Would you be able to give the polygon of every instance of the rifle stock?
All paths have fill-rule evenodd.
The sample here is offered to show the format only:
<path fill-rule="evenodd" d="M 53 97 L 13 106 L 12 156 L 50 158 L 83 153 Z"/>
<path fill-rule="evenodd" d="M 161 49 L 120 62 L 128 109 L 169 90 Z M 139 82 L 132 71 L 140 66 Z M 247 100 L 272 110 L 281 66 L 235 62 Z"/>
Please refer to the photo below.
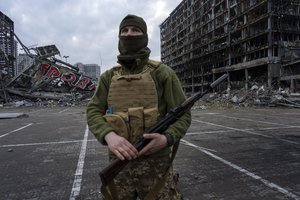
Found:
<path fill-rule="evenodd" d="M 145 133 L 162 133 L 169 125 L 173 123 L 192 107 L 196 101 L 197 101 L 206 94 L 212 90 L 227 78 L 229 76 L 226 74 L 224 74 L 211 84 L 210 85 L 208 89 L 202 93 L 201 92 L 197 93 L 194 95 L 185 100 L 184 102 L 167 113 L 167 115 L 156 124 L 146 130 L 145 129 Z M 109 184 L 120 171 L 128 164 L 129 160 L 123 160 L 117 159 L 113 161 L 99 173 L 101 180 L 101 181 L 104 186 Z M 134 144 L 134 147 L 139 151 L 147 145 L 150 141 L 149 139 L 146 139 L 142 137 L 142 138 L 138 140 L 138 142 Z"/>

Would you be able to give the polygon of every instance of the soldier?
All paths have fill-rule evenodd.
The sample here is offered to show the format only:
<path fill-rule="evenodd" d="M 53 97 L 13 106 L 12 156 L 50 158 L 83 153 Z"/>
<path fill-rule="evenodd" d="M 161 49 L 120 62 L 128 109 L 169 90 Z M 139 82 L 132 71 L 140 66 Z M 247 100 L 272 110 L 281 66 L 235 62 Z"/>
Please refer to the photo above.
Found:
<path fill-rule="evenodd" d="M 134 200 L 138 198 L 143 199 L 175 200 L 183 199 L 176 186 L 176 180 L 172 170 L 172 161 L 171 157 L 172 147 L 179 144 L 179 140 L 184 136 L 191 122 L 191 115 L 189 111 L 171 125 L 162 133 L 154 133 L 148 134 L 143 131 L 156 123 L 165 116 L 168 111 L 183 102 L 185 98 L 180 82 L 174 71 L 166 65 L 160 62 L 149 59 L 150 49 L 147 47 L 148 43 L 147 26 L 143 18 L 129 14 L 121 22 L 119 28 L 119 41 L 118 48 L 120 53 L 117 57 L 118 61 L 118 65 L 103 73 L 100 77 L 99 83 L 94 95 L 88 105 L 87 110 L 87 119 L 90 130 L 101 143 L 108 146 L 110 162 L 117 158 L 131 160 L 127 166 L 116 176 L 110 189 L 111 197 L 104 197 L 105 199 Z M 140 137 L 151 139 L 150 143 L 139 152 L 135 149 L 134 144 Z"/>

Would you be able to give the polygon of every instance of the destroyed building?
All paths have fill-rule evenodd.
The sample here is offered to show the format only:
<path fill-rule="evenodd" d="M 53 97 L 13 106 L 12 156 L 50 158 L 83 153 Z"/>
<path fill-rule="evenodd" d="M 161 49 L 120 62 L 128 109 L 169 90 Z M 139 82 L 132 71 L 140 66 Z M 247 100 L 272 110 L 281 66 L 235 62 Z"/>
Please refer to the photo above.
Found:
<path fill-rule="evenodd" d="M 13 77 L 16 73 L 16 67 L 17 47 L 16 49 L 17 43 L 12 32 L 14 32 L 14 22 L 8 17 L 0 11 L 0 77 L 1 79 L 3 74 L 8 74 L 9 77 Z"/>
<path fill-rule="evenodd" d="M 251 87 L 250 82 L 256 80 L 258 77 L 270 87 L 274 85 L 280 86 L 287 86 L 293 92 L 300 90 L 300 0 L 183 0 L 169 16 L 160 26 L 161 36 L 161 55 L 162 61 L 172 67 L 178 75 L 187 94 L 202 91 L 214 80 L 224 73 L 229 73 L 229 79 L 230 87 L 239 86 L 247 89 Z"/>
<path fill-rule="evenodd" d="M 91 96 L 95 89 L 96 79 L 84 74 L 79 68 L 61 60 L 54 56 L 60 55 L 60 52 L 55 45 L 48 45 L 29 48 L 23 44 L 14 32 L 14 22 L 0 11 L 0 103 L 7 103 L 14 100 L 13 97 L 17 96 L 21 99 L 46 100 L 56 100 L 61 102 L 74 101 L 78 101 Z M 17 43 L 19 44 L 25 53 L 17 57 Z M 20 61 L 18 66 L 16 65 L 18 59 Z"/>

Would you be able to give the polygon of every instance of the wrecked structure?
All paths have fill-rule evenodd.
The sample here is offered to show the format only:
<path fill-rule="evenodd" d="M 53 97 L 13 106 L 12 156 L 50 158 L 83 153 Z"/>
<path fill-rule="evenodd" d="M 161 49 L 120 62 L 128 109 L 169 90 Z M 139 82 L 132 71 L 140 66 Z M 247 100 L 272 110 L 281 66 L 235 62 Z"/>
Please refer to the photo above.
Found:
<path fill-rule="evenodd" d="M 80 100 L 92 94 L 95 88 L 96 81 L 79 73 L 79 69 L 72 65 L 56 58 L 55 57 L 59 52 L 55 45 L 51 45 L 39 47 L 32 49 L 37 53 L 35 54 L 31 53 L 26 47 L 22 45 L 25 51 L 33 60 L 33 64 L 24 69 L 23 71 L 5 83 L 5 87 L 2 89 L 6 102 L 8 101 L 6 93 L 13 94 L 24 97 L 29 98 L 51 99 L 56 100 Z"/>
<path fill-rule="evenodd" d="M 11 96 L 18 96 L 18 97 L 38 100 L 43 99 L 49 100 L 74 101 L 81 100 L 92 95 L 96 84 L 96 79 L 91 78 L 82 74 L 77 67 L 54 57 L 61 54 L 55 45 L 42 46 L 34 48 L 27 48 L 21 41 L 14 32 L 13 27 L 13 22 L 1 12 L 1 25 L 0 39 L 1 43 L 0 60 L 0 80 L 1 84 L 0 97 L 1 102 L 7 103 L 12 100 Z M 16 46 L 17 42 L 20 44 L 26 55 L 31 58 L 30 64 L 23 69 L 20 73 L 16 74 L 16 65 L 14 64 L 16 61 Z"/>
<path fill-rule="evenodd" d="M 260 82 L 265 83 L 267 87 L 288 87 L 291 92 L 296 92 L 300 90 L 300 0 L 183 0 L 170 15 L 160 26 L 161 32 L 161 57 L 163 61 L 174 69 L 178 75 L 187 94 L 203 91 L 207 85 L 224 73 L 229 73 L 229 88 L 241 87 L 247 90 L 252 87 L 251 82 Z"/>

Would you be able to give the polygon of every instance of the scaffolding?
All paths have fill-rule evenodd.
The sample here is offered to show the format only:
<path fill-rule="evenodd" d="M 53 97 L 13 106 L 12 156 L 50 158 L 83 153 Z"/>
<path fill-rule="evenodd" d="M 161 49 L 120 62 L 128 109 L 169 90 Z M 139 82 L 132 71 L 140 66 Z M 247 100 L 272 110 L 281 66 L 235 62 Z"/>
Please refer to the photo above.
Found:
<path fill-rule="evenodd" d="M 224 73 L 229 73 L 229 83 L 240 83 L 248 90 L 249 80 L 258 77 L 263 77 L 269 87 L 280 81 L 290 82 L 292 88 L 296 88 L 300 78 L 299 66 L 300 46 L 300 0 L 183 0 L 170 15 L 160 26 L 161 32 L 161 60 L 174 69 L 181 81 L 184 89 L 187 94 L 203 91 L 207 85 L 216 79 Z"/>

